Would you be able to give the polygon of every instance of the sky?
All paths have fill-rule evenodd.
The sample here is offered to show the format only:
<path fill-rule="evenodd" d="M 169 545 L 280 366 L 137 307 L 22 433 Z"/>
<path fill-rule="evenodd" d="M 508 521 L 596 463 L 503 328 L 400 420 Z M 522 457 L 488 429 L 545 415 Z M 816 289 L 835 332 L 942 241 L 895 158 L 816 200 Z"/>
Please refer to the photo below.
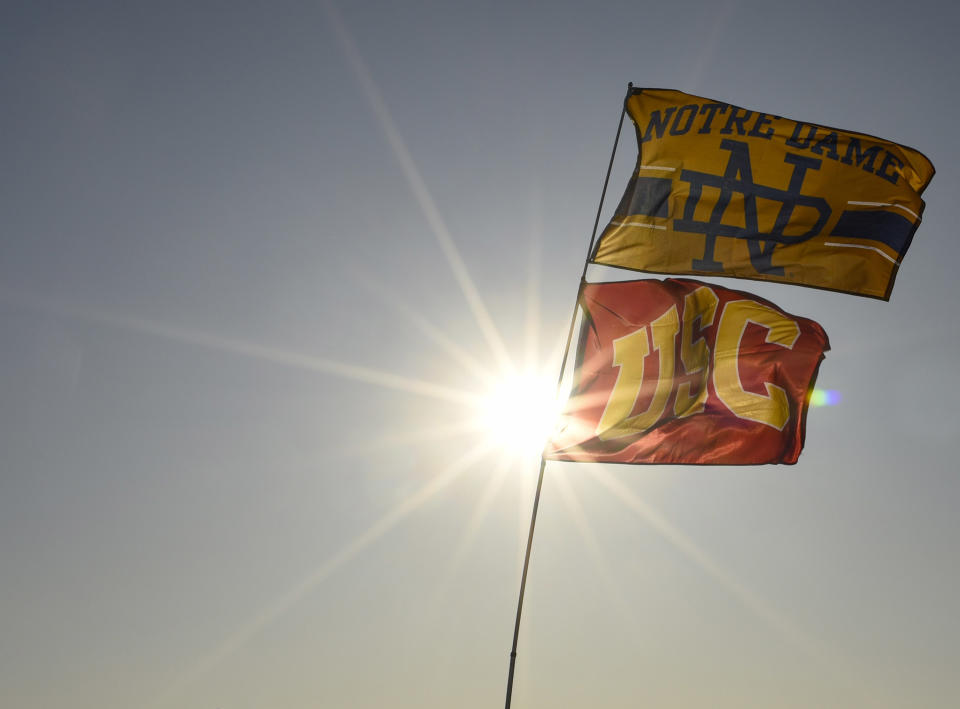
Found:
<path fill-rule="evenodd" d="M 959 397 L 955 206 L 958 185 L 956 7 L 939 2 L 364 2 L 7 3 L 1 11 L 0 328 L 0 701 L 10 707 L 234 709 L 248 707 L 490 707 L 503 700 L 523 551 L 539 460 L 470 425 L 471 401 L 501 379 L 505 361 L 555 377 L 627 83 L 677 89 L 792 118 L 878 135 L 919 149 L 936 165 L 924 216 L 888 303 L 787 285 L 715 279 L 821 323 L 831 340 L 817 387 L 839 393 L 839 404 L 810 409 L 805 450 L 796 466 L 721 467 L 547 464 L 521 630 L 513 707 L 950 708 L 960 703 L 960 483 L 955 462 Z M 602 222 L 615 207 L 637 155 L 628 129 L 618 149 Z"/>

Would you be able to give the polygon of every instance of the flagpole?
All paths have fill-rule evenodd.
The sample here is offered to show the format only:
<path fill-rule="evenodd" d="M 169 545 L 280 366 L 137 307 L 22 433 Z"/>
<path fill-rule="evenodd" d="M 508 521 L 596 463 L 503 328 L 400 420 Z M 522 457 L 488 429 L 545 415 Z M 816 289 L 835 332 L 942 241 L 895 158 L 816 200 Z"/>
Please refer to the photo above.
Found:
<path fill-rule="evenodd" d="M 525 553 L 510 657 L 506 691 L 505 709 L 511 709 L 512 693 L 520 625 L 533 538 L 544 477 L 545 457 L 541 454 L 538 478 L 534 499 Z M 587 254 L 582 271 L 576 300 L 569 326 L 564 351 L 557 382 L 558 391 L 562 382 L 581 296 L 586 282 L 585 277 L 592 253 L 611 172 L 622 128 L 624 115 L 626 110 L 626 103 L 632 92 L 633 84 L 630 82 L 626 93 L 604 182 Z"/>

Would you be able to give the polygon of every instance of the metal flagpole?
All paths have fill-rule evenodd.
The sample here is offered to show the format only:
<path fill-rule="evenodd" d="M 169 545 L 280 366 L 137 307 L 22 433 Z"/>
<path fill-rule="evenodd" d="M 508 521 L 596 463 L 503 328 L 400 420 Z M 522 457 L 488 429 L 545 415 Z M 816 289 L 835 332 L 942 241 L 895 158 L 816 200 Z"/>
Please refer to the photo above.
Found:
<path fill-rule="evenodd" d="M 541 455 L 538 478 L 533 505 L 521 579 L 514 631 L 509 663 L 506 693 L 505 709 L 510 709 L 511 703 L 521 617 L 532 544 L 545 470 L 545 458 Z M 557 383 L 558 391 L 562 382 L 579 305 L 585 281 L 586 273 L 595 240 L 604 201 L 623 123 L 623 119 L 626 109 L 626 102 L 632 93 L 633 85 L 630 81 L 619 119 L 616 135 L 604 182 L 587 254 L 582 271 L 575 305 L 571 319 Z"/>

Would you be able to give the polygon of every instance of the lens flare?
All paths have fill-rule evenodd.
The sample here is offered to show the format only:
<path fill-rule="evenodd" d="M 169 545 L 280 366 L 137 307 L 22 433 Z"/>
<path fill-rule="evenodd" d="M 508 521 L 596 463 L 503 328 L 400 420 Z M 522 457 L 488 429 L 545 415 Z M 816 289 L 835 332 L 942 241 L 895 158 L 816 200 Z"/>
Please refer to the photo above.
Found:
<path fill-rule="evenodd" d="M 811 393 L 810 405 L 812 407 L 834 406 L 840 403 L 842 398 L 840 392 L 834 390 L 816 389 Z"/>

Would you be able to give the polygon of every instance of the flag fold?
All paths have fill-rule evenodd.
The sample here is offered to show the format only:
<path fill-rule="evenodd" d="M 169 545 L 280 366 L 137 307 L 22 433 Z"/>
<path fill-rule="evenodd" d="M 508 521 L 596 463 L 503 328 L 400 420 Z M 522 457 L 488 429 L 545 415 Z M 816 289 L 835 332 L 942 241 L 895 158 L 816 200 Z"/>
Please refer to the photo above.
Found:
<path fill-rule="evenodd" d="M 655 273 L 717 275 L 782 282 L 850 293 L 889 300 L 898 267 L 922 218 L 924 203 L 920 196 L 935 172 L 932 164 L 922 153 L 890 141 L 868 135 L 780 117 L 666 89 L 632 89 L 625 106 L 635 125 L 639 149 L 637 164 L 613 218 L 603 231 L 591 260 L 596 263 Z"/>
<path fill-rule="evenodd" d="M 749 294 L 685 279 L 671 279 L 585 284 L 580 301 L 583 317 L 576 354 L 573 387 L 559 425 L 543 453 L 547 459 L 585 462 L 740 465 L 796 462 L 803 446 L 807 404 L 820 362 L 829 346 L 827 336 L 817 322 L 785 313 L 770 302 Z"/>

